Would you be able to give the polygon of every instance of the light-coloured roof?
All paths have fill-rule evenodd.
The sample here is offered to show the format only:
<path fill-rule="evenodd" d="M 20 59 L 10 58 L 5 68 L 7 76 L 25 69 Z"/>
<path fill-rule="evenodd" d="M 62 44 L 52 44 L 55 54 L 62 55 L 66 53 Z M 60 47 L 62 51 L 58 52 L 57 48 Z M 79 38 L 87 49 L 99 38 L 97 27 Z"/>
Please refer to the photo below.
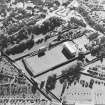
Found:
<path fill-rule="evenodd" d="M 65 42 L 63 43 L 64 47 L 66 47 L 71 53 L 75 53 L 77 49 L 74 43 L 67 41 L 69 42 Z"/>

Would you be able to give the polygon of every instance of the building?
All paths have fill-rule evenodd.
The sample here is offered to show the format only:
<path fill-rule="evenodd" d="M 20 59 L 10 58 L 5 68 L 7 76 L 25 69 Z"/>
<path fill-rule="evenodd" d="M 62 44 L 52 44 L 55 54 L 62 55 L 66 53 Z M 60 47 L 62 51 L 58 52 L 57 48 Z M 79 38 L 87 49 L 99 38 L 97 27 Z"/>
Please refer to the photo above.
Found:
<path fill-rule="evenodd" d="M 77 49 L 73 43 L 71 42 L 64 42 L 63 44 L 63 48 L 62 52 L 65 56 L 65 57 L 69 59 L 73 57 L 75 57 L 77 50 Z"/>

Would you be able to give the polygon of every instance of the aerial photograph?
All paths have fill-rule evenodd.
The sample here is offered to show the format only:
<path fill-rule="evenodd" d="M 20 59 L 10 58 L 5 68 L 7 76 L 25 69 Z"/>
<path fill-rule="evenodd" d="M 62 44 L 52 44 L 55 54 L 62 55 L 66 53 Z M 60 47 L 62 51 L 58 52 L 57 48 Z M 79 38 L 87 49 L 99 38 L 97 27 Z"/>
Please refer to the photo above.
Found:
<path fill-rule="evenodd" d="M 0 105 L 105 105 L 105 42 L 105 0 L 0 0 Z"/>

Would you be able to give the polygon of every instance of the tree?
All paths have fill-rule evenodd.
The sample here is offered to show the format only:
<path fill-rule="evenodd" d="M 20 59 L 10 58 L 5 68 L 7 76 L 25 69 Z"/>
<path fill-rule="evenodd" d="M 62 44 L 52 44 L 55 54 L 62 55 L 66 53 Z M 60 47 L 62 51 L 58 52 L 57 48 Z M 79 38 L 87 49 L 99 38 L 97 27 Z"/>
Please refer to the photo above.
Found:
<path fill-rule="evenodd" d="M 47 90 L 53 90 L 55 88 L 56 82 L 56 74 L 55 74 L 51 76 L 50 76 L 47 78 L 46 87 Z"/>
<path fill-rule="evenodd" d="M 82 21 L 84 20 L 80 20 L 74 17 L 71 17 L 71 24 L 72 22 L 75 23 L 80 26 L 85 27 L 86 27 L 86 24 Z"/>
<path fill-rule="evenodd" d="M 0 36 L 0 48 L 1 50 L 7 47 L 8 39 L 6 35 L 5 37 L 2 33 Z"/>
<path fill-rule="evenodd" d="M 62 97 L 64 93 L 67 86 L 67 81 L 64 81 L 62 91 L 60 96 Z"/>
<path fill-rule="evenodd" d="M 33 81 L 33 85 L 31 89 L 33 94 L 35 94 L 38 86 L 38 83 L 32 80 Z"/>
<path fill-rule="evenodd" d="M 84 52 L 79 52 L 78 56 L 78 60 L 79 60 L 83 62 L 85 57 Z"/>
<path fill-rule="evenodd" d="M 64 76 L 60 79 L 60 83 L 63 84 L 66 79 L 70 84 L 74 81 L 74 79 L 78 80 L 80 77 L 80 75 L 78 73 L 82 68 L 83 63 L 80 61 L 76 61 L 78 62 L 73 62 L 73 64 L 70 64 L 67 68 L 62 71 L 62 76 Z M 71 76 L 72 76 L 72 77 L 71 78 Z"/>
<path fill-rule="evenodd" d="M 60 6 L 60 2 L 56 0 L 55 3 L 58 7 Z"/>

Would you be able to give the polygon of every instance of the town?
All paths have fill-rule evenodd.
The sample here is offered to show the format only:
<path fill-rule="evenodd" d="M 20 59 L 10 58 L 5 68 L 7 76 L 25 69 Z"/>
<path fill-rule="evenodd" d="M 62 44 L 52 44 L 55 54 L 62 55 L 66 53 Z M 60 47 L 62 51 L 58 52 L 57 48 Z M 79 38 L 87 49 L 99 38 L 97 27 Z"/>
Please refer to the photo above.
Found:
<path fill-rule="evenodd" d="M 105 0 L 0 0 L 0 105 L 105 105 L 105 57 L 105 23 L 104 25 L 105 19 Z"/>

